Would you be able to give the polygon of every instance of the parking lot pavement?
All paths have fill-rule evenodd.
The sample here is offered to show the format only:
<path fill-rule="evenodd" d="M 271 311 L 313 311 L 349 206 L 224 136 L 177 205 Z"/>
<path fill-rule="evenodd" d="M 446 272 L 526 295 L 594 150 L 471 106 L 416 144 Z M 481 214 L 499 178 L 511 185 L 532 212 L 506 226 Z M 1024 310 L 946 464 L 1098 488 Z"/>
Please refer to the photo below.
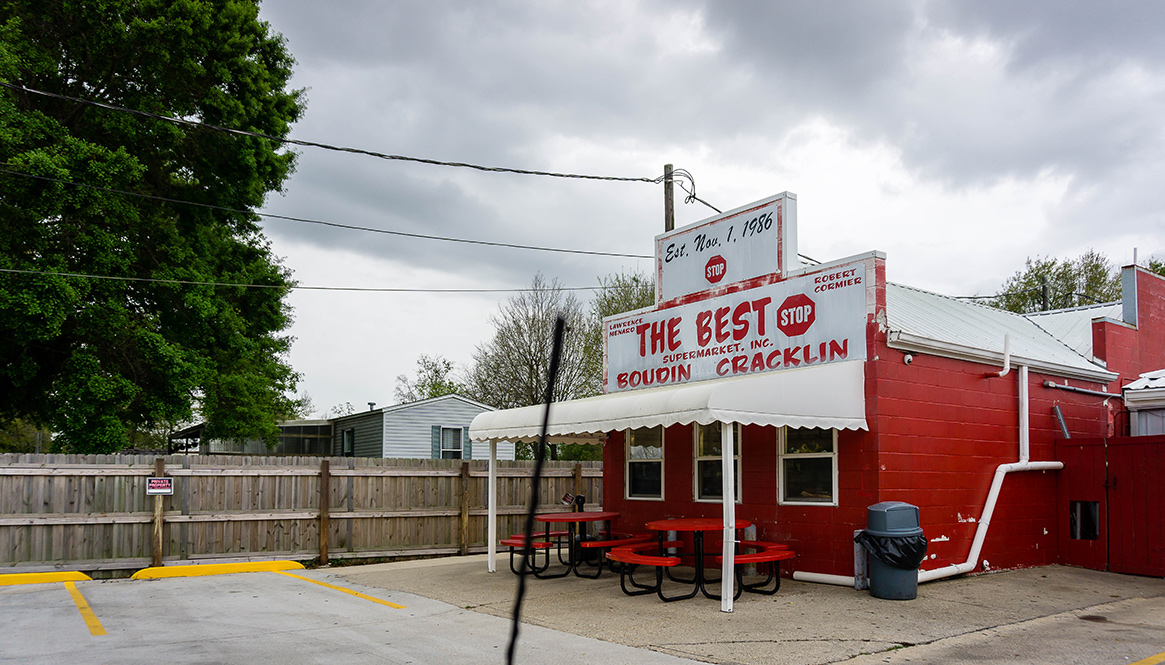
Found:
<path fill-rule="evenodd" d="M 1135 663 L 1165 651 L 1165 580 L 1056 566 L 941 580 L 922 585 L 915 601 L 884 601 L 850 588 L 785 580 L 776 595 L 743 594 L 732 613 L 719 612 L 720 602 L 700 598 L 665 604 L 653 596 L 625 597 L 619 589 L 619 578 L 606 573 L 594 581 L 575 578 L 532 580 L 523 617 L 534 624 L 707 662 L 753 665 L 790 665 L 1008 662 L 1105 665 Z M 488 573 L 482 556 L 335 568 L 332 574 L 365 585 L 415 593 L 501 617 L 509 613 L 514 578 L 501 558 L 498 573 Z"/>
<path fill-rule="evenodd" d="M 932 663 L 990 665 L 1011 665 L 1017 663 L 1057 665 L 1068 663 L 1075 665 L 1154 665 L 1165 662 L 1165 597 L 1120 600 L 1088 608 L 968 633 L 924 644 L 910 646 L 883 653 L 864 656 L 848 661 L 847 665 L 903 665 L 909 663 Z"/>
<path fill-rule="evenodd" d="M 185 578 L 71 582 L 105 632 L 93 632 L 65 582 L 0 587 L 0 663 L 42 664 L 83 663 L 128 665 L 135 663 L 277 663 L 284 665 L 315 663 L 407 663 L 426 664 L 503 663 L 511 622 L 408 593 L 364 587 L 332 577 L 325 570 L 247 573 Z M 517 662 L 589 665 L 627 663 L 669 665 L 695 662 L 535 626 L 523 625 L 517 655 Z"/>

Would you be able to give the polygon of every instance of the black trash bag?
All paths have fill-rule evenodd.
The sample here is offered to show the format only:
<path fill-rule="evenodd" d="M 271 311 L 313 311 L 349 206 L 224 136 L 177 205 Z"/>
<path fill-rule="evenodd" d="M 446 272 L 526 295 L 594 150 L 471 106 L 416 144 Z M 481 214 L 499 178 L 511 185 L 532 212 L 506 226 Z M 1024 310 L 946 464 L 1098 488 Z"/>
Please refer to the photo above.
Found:
<path fill-rule="evenodd" d="M 863 529 L 854 536 L 854 542 L 861 544 L 865 549 L 887 565 L 901 569 L 908 570 L 917 569 L 925 557 L 927 546 L 927 540 L 922 533 L 900 536 L 875 535 Z"/>

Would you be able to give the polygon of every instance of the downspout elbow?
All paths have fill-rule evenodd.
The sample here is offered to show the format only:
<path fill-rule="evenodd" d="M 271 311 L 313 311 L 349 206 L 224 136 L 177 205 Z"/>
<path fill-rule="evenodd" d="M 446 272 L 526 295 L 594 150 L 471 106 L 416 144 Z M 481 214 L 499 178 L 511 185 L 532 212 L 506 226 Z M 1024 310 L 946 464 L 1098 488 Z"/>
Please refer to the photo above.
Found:
<path fill-rule="evenodd" d="M 987 378 L 1000 377 L 1006 376 L 1010 371 L 1011 366 L 1010 347 L 1010 333 L 1005 333 L 1004 338 L 1003 361 L 1003 369 L 998 372 L 992 372 L 985 375 Z"/>

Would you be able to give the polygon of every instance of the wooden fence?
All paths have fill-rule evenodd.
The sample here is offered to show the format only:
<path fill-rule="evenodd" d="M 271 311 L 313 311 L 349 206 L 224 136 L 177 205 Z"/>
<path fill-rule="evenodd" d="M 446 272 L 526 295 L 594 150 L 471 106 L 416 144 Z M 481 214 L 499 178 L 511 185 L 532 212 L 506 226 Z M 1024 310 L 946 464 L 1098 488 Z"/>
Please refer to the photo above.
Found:
<path fill-rule="evenodd" d="M 270 559 L 358 559 L 478 553 L 486 550 L 488 505 L 488 461 L 296 457 L 56 455 L 0 454 L 0 573 L 51 570 L 112 571 L 147 567 L 159 552 L 163 565 L 179 561 Z M 588 496 L 588 509 L 598 507 L 602 489 L 602 462 L 545 462 L 539 511 L 569 510 L 559 500 L 567 492 Z M 521 516 L 528 506 L 533 462 L 498 462 L 498 537 L 521 531 Z M 147 478 L 154 475 L 156 464 L 164 464 L 165 475 L 173 477 L 174 495 L 162 497 L 161 522 L 155 522 L 155 498 L 146 496 Z M 160 526 L 160 549 L 154 546 L 155 530 Z"/>

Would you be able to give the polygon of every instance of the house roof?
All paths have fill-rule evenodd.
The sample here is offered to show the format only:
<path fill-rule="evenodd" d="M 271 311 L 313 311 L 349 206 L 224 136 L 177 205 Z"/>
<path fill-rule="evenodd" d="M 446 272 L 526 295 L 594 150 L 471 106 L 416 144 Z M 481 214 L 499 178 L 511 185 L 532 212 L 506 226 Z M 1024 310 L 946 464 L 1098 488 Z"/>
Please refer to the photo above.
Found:
<path fill-rule="evenodd" d="M 1161 369 L 1141 374 L 1139 378 L 1124 387 L 1124 390 L 1141 390 L 1161 388 L 1165 388 L 1165 369 Z"/>
<path fill-rule="evenodd" d="M 1025 317 L 1032 321 L 1081 355 L 1098 363 L 1093 350 L 1092 325 L 1093 320 L 1104 318 L 1121 320 L 1123 315 L 1122 302 L 1114 302 L 1073 308 L 1026 314 Z"/>
<path fill-rule="evenodd" d="M 385 413 L 448 401 L 459 401 L 464 403 L 485 410 L 492 411 L 496 408 L 456 394 L 450 394 L 437 397 L 384 407 L 379 410 Z"/>
<path fill-rule="evenodd" d="M 432 398 L 388 406 L 377 409 L 365 410 L 334 418 L 331 421 L 337 421 L 360 417 L 365 417 L 371 414 L 383 414 L 450 401 L 456 401 L 486 411 L 492 411 L 496 408 L 456 394 L 450 394 Z"/>
<path fill-rule="evenodd" d="M 1105 383 L 1115 380 L 1118 375 L 1103 368 L 1027 317 L 1019 314 L 887 282 L 886 303 L 888 343 L 893 348 L 1003 366 L 1005 334 L 1009 339 L 1012 362 L 1026 365 L 1033 369 L 1058 376 Z"/>
<path fill-rule="evenodd" d="M 1126 404 L 1131 410 L 1165 408 L 1165 368 L 1141 374 L 1139 378 L 1125 386 L 1122 392 Z"/>

